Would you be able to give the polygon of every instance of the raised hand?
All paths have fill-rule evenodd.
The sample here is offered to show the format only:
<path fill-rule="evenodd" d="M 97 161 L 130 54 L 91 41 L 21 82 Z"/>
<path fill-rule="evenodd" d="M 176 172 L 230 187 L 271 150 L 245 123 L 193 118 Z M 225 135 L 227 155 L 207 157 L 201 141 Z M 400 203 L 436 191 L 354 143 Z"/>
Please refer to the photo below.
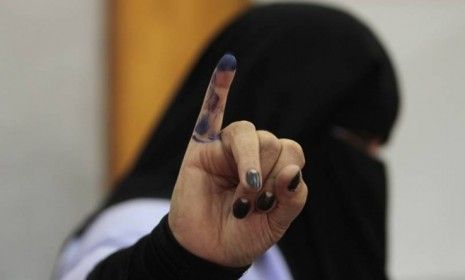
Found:
<path fill-rule="evenodd" d="M 270 132 L 257 130 L 252 123 L 245 121 L 234 122 L 221 130 L 227 95 L 236 70 L 236 58 L 228 54 L 222 57 L 213 73 L 191 140 L 188 145 L 172 196 L 169 218 L 169 225 L 177 241 L 190 252 L 212 262 L 226 266 L 238 267 L 250 264 L 281 238 L 293 220 L 301 211 L 305 203 L 307 195 L 307 187 L 302 179 L 300 171 L 305 163 L 303 151 L 298 143 L 288 139 L 279 139 Z"/>

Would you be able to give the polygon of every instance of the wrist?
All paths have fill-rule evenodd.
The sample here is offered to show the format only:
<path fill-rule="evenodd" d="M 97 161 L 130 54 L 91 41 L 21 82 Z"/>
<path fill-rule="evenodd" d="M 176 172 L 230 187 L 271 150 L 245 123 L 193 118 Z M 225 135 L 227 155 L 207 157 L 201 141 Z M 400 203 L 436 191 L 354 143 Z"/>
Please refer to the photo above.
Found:
<path fill-rule="evenodd" d="M 167 253 L 168 259 L 182 274 L 186 278 L 194 278 L 197 276 L 201 275 L 207 271 L 210 276 L 213 275 L 215 279 L 238 279 L 250 266 L 250 265 L 238 267 L 233 267 L 225 266 L 212 262 L 193 253 L 184 247 L 176 238 L 170 227 L 168 214 L 162 220 L 160 223 L 151 234 L 153 242 L 162 239 L 164 245 L 159 249 Z"/>

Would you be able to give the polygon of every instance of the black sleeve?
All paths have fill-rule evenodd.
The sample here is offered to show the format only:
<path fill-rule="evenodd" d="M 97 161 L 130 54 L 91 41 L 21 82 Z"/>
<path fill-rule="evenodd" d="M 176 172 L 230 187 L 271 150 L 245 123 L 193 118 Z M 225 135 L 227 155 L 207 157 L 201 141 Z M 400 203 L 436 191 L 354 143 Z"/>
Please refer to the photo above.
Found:
<path fill-rule="evenodd" d="M 145 236 L 132 246 L 118 251 L 109 256 L 98 264 L 89 275 L 87 279 L 109 279 L 113 280 L 134 279 L 226 279 L 239 279 L 248 267 L 233 268 L 221 266 L 217 264 L 212 263 L 190 253 L 179 244 L 174 237 L 169 227 L 166 215 L 150 234 Z"/>

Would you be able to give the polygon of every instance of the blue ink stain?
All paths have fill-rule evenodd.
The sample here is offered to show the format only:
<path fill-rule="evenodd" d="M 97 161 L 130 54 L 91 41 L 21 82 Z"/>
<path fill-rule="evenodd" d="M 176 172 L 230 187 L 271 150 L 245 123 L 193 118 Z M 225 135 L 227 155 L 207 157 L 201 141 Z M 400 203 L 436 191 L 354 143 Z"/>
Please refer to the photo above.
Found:
<path fill-rule="evenodd" d="M 209 95 L 207 102 L 207 109 L 211 112 L 213 112 L 216 108 L 218 104 L 220 98 L 219 97 L 217 93 L 212 89 Z"/>
<path fill-rule="evenodd" d="M 197 136 L 194 134 L 193 136 L 192 134 L 192 139 L 197 142 L 202 143 L 209 143 L 201 139 Z"/>
<path fill-rule="evenodd" d="M 219 137 L 221 136 L 216 134 L 214 135 L 210 135 L 209 134 L 208 139 L 212 141 L 218 140 L 222 139 Z"/>
<path fill-rule="evenodd" d="M 217 65 L 217 69 L 221 71 L 232 71 L 236 69 L 237 63 L 236 58 L 231 54 L 227 53 L 221 58 Z"/>
<path fill-rule="evenodd" d="M 221 139 L 220 135 L 214 136 L 208 136 L 208 138 L 207 140 L 199 138 L 196 134 L 192 135 L 192 139 L 197 142 L 200 143 L 209 143 L 213 142 L 217 140 L 221 140 Z"/>
<path fill-rule="evenodd" d="M 198 122 L 194 130 L 196 130 L 194 131 L 200 135 L 204 135 L 208 130 L 209 129 L 208 114 L 206 114 L 202 116 Z"/>

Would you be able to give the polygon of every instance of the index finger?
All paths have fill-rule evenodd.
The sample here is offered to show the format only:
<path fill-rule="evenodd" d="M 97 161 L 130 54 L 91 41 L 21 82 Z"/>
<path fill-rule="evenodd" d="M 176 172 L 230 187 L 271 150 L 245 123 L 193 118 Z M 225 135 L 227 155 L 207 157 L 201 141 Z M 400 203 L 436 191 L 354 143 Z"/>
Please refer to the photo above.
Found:
<path fill-rule="evenodd" d="M 221 130 L 225 106 L 230 86 L 234 77 L 237 64 L 234 56 L 230 54 L 225 54 L 219 61 L 213 73 L 204 98 L 203 104 L 194 129 L 192 139 L 197 142 L 207 143 L 219 139 L 219 135 Z"/>

